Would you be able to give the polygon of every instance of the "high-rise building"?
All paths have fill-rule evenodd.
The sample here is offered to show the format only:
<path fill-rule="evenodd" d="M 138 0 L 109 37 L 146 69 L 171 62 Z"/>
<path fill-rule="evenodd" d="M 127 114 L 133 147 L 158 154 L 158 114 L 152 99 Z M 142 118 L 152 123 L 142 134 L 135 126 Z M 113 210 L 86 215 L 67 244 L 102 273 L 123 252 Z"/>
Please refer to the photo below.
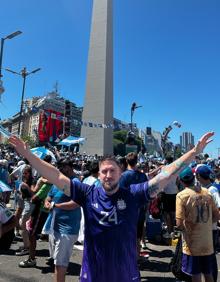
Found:
<path fill-rule="evenodd" d="M 185 151 L 185 152 L 190 150 L 194 145 L 194 137 L 191 132 L 183 132 L 181 136 L 180 137 L 180 144 L 183 151 Z"/>
<path fill-rule="evenodd" d="M 101 124 L 112 124 L 113 120 L 113 36 L 112 13 L 112 0 L 93 0 L 93 10 L 89 52 L 87 71 L 86 92 L 82 120 L 86 122 Z M 91 155 L 98 154 L 98 155 L 113 154 L 113 131 L 112 127 L 103 128 L 95 128 L 82 125 L 81 134 L 82 137 L 86 138 L 85 144 L 81 147 L 81 151 Z"/>

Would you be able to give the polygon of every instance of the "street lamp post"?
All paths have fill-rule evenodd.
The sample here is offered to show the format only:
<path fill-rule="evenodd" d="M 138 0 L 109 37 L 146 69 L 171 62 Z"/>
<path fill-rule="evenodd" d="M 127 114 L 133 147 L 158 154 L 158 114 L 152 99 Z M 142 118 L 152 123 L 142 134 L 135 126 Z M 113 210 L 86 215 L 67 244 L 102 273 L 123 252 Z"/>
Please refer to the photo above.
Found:
<path fill-rule="evenodd" d="M 141 106 L 137 106 L 135 102 L 133 103 L 132 104 L 131 109 L 131 113 L 130 117 L 131 119 L 131 123 L 130 128 L 132 133 L 133 127 L 133 119 L 134 111 L 138 108 L 143 107 Z"/>
<path fill-rule="evenodd" d="M 125 146 L 130 145 L 135 145 L 135 139 L 136 137 L 134 132 L 133 131 L 133 117 L 135 109 L 142 107 L 143 106 L 137 106 L 135 102 L 133 103 L 132 103 L 130 115 L 130 130 L 127 134 L 126 144 L 128 144 Z M 127 149 L 126 150 L 127 152 Z"/>
<path fill-rule="evenodd" d="M 6 36 L 7 37 L 1 38 L 1 42 L 0 57 L 0 96 L 4 91 L 3 83 L 1 79 L 3 75 L 2 74 L 2 66 L 3 56 L 4 44 L 5 40 L 14 38 L 15 37 L 21 34 L 23 32 L 19 31 L 17 31 L 13 33 Z"/>
<path fill-rule="evenodd" d="M 22 76 L 23 80 L 22 91 L 21 99 L 20 110 L 19 116 L 18 133 L 19 137 L 20 135 L 21 121 L 23 110 L 23 103 L 25 90 L 26 82 L 26 77 L 31 74 L 33 74 L 42 69 L 40 68 L 34 69 L 33 71 L 29 72 L 28 73 L 25 66 L 20 72 L 13 71 L 9 69 L 4 69 L 7 70 L 9 72 Z"/>

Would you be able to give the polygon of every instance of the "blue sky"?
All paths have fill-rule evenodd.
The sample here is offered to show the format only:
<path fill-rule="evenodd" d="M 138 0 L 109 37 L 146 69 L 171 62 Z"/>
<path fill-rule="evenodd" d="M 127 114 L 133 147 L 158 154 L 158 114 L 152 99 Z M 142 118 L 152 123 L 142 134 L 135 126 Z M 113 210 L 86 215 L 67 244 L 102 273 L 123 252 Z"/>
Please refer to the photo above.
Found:
<path fill-rule="evenodd" d="M 206 152 L 215 157 L 220 146 L 220 134 L 218 113 L 220 102 L 220 0 L 114 0 L 114 116 L 128 122 L 130 118 L 130 106 L 134 102 L 142 106 L 134 112 L 134 120 L 141 129 L 150 126 L 154 129 L 162 132 L 164 128 L 175 120 L 182 124 L 181 128 L 174 128 L 170 135 L 172 142 L 179 142 L 179 136 L 184 130 L 194 133 L 196 141 L 205 132 L 211 130 L 216 132 L 214 142 L 209 145 Z M 41 67 L 41 71 L 27 78 L 26 97 L 43 95 L 53 89 L 54 83 L 58 81 L 60 94 L 82 107 L 84 101 L 86 74 L 92 6 L 92 0 L 19 0 L 1 1 L 0 38 L 18 30 L 22 30 L 23 34 L 11 40 L 5 41 L 3 66 L 19 72 L 25 65 L 29 71 Z M 10 116 L 19 111 L 22 86 L 22 81 L 20 77 L 4 71 L 3 75 L 4 86 L 6 90 L 2 97 L 1 111 L 0 115 L 2 119 Z"/>

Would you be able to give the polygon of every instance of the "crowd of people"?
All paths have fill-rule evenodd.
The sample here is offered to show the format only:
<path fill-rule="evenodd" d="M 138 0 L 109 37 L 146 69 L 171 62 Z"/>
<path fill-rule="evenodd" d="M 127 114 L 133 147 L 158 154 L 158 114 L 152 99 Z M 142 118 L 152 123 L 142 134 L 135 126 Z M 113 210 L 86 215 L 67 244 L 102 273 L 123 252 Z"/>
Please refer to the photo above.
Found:
<path fill-rule="evenodd" d="M 220 167 L 218 161 L 211 160 L 207 155 L 202 155 L 203 150 L 210 141 L 214 133 L 210 132 L 202 136 L 194 148 L 175 161 L 170 157 L 163 160 L 147 160 L 134 153 L 130 153 L 123 157 L 108 156 L 104 157 L 81 155 L 74 152 L 65 152 L 54 150 L 56 157 L 56 163 L 49 154 L 42 160 L 32 153 L 25 142 L 13 135 L 9 139 L 10 145 L 2 145 L 0 149 L 0 181 L 11 187 L 12 191 L 0 192 L 0 251 L 8 251 L 15 236 L 21 236 L 23 244 L 14 254 L 18 256 L 28 255 L 27 259 L 21 260 L 18 266 L 23 268 L 36 266 L 36 251 L 38 239 L 46 236 L 48 240 L 49 257 L 46 262 L 55 266 L 55 282 L 65 281 L 65 275 L 73 249 L 73 244 L 80 244 L 83 249 L 83 256 L 80 277 L 80 281 L 104 282 L 113 281 L 141 281 L 138 266 L 139 261 L 143 259 L 142 250 L 145 246 L 146 222 L 149 212 L 149 207 L 155 199 L 160 198 L 161 220 L 166 228 L 162 236 L 166 239 L 172 238 L 176 228 L 182 233 L 182 270 L 195 282 L 200 281 L 203 273 L 206 282 L 217 281 L 218 268 L 215 253 L 218 247 L 218 226 L 220 203 Z M 13 211 L 7 207 L 11 196 L 14 200 Z"/>

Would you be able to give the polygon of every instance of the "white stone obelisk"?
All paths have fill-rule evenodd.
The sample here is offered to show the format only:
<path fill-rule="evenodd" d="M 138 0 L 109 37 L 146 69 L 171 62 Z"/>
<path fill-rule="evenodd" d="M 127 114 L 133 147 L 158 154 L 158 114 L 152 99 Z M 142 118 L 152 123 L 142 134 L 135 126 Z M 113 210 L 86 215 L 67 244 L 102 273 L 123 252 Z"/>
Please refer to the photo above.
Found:
<path fill-rule="evenodd" d="M 87 70 L 86 93 L 83 110 L 82 121 L 87 122 L 86 126 L 82 124 L 81 135 L 82 137 L 86 138 L 85 144 L 81 146 L 80 151 L 90 155 L 98 154 L 99 156 L 113 153 L 113 128 L 104 128 L 106 124 L 113 124 L 113 21 L 112 0 L 94 0 L 93 5 L 92 24 L 91 29 L 88 62 Z M 93 127 L 89 127 L 89 123 L 92 123 Z"/>

